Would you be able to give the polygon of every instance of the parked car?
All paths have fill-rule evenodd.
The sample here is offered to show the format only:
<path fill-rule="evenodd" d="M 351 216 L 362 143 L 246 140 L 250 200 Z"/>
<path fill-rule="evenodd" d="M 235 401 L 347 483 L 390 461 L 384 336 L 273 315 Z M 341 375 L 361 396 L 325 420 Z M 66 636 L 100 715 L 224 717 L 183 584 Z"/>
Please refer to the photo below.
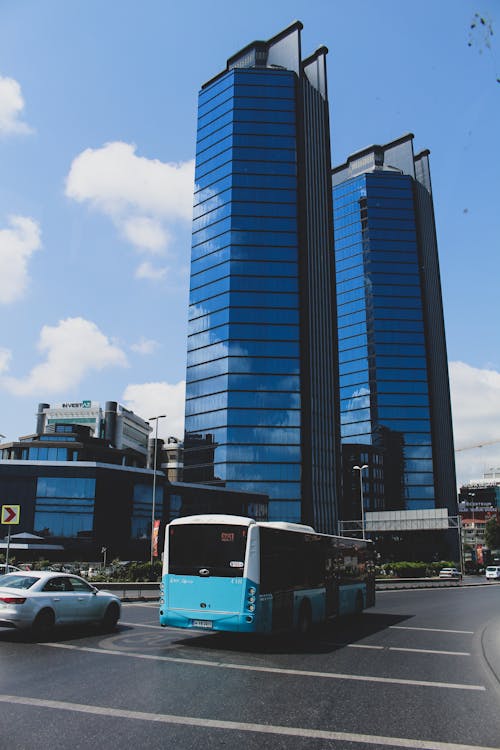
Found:
<path fill-rule="evenodd" d="M 499 580 L 500 578 L 500 566 L 488 566 L 485 572 L 486 580 Z"/>
<path fill-rule="evenodd" d="M 439 578 L 444 579 L 459 579 L 462 577 L 460 571 L 455 568 L 448 567 L 441 569 L 439 574 Z"/>
<path fill-rule="evenodd" d="M 6 567 L 5 563 L 0 563 L 0 575 L 4 575 L 5 573 L 12 572 L 16 572 L 21 570 L 19 567 L 9 564 Z M 6 569 L 8 566 L 8 570 Z"/>
<path fill-rule="evenodd" d="M 99 590 L 79 576 L 51 571 L 21 571 L 8 573 L 0 576 L 0 627 L 30 629 L 37 635 L 47 635 L 56 625 L 95 623 L 101 626 L 103 630 L 110 631 L 114 629 L 121 615 L 121 600 L 112 593 Z"/>

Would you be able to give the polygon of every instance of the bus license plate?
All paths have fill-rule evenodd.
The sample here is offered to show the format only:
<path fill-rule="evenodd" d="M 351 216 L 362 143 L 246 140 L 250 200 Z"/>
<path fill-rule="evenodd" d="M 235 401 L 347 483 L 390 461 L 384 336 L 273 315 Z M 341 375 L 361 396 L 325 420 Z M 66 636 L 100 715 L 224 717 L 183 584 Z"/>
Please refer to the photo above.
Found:
<path fill-rule="evenodd" d="M 192 621 L 193 627 L 194 627 L 206 629 L 212 629 L 213 625 L 212 621 L 204 620 L 194 620 Z"/>

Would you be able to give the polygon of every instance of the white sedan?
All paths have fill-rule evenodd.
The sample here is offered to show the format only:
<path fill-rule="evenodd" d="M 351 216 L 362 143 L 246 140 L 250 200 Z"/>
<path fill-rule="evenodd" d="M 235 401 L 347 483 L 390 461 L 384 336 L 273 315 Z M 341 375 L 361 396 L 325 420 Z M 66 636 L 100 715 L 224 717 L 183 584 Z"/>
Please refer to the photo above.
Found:
<path fill-rule="evenodd" d="M 100 591 L 79 576 L 49 571 L 21 571 L 0 575 L 0 627 L 30 629 L 38 636 L 46 635 L 57 625 L 97 623 L 107 632 L 114 629 L 121 615 L 121 600 L 110 592 Z"/>
<path fill-rule="evenodd" d="M 8 572 L 14 572 L 22 570 L 19 567 L 9 564 L 7 567 L 5 563 L 1 563 L 0 566 L 0 575 L 3 575 Z"/>
<path fill-rule="evenodd" d="M 456 568 L 442 568 L 439 574 L 439 578 L 446 579 L 461 579 L 461 575 L 460 571 Z"/>

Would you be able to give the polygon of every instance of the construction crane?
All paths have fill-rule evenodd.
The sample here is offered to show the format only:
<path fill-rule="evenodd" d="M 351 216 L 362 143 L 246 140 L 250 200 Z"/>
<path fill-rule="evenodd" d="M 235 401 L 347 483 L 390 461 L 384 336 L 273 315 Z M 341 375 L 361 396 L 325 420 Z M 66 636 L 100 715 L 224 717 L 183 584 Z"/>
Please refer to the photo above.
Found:
<path fill-rule="evenodd" d="M 492 445 L 500 443 L 500 438 L 493 440 L 485 441 L 481 443 L 472 445 L 464 446 L 465 447 L 455 449 L 456 454 L 457 453 L 462 451 L 469 450 L 477 448 L 481 448 L 485 446 Z"/>

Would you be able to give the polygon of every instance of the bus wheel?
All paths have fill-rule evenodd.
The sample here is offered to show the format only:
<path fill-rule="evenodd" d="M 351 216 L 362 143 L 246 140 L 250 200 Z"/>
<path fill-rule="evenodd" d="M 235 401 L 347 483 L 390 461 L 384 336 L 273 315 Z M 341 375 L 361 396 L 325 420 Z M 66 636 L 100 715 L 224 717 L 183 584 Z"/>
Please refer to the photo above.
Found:
<path fill-rule="evenodd" d="M 311 629 L 312 625 L 312 616 L 310 602 L 306 599 L 302 601 L 299 612 L 297 626 L 298 634 L 302 637 L 308 635 Z"/>

